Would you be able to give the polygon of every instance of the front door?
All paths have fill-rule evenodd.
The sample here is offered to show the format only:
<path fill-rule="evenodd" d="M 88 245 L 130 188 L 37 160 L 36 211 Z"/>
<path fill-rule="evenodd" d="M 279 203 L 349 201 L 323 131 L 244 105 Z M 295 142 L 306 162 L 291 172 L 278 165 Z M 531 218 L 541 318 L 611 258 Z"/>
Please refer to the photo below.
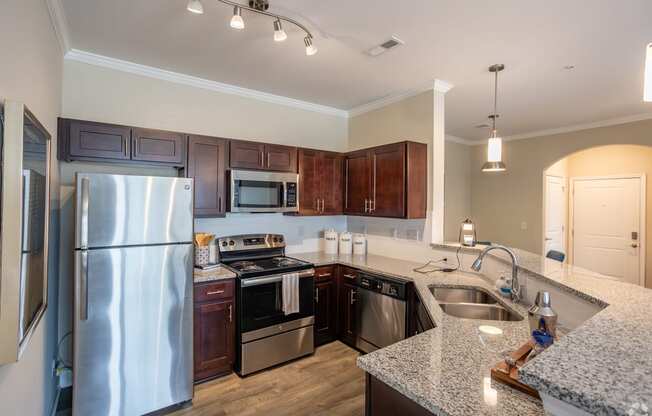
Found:
<path fill-rule="evenodd" d="M 626 177 L 622 178 L 573 178 L 574 189 L 573 198 L 573 263 L 578 266 L 610 276 L 629 283 L 641 284 L 641 243 L 641 232 L 643 228 L 641 221 L 641 203 L 643 198 L 640 177 Z"/>

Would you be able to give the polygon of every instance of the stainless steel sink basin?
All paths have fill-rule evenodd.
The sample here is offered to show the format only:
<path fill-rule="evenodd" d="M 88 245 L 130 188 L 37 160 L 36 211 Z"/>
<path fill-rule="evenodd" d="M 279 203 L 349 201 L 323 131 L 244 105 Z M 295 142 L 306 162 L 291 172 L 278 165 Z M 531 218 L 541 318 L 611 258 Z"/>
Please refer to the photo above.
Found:
<path fill-rule="evenodd" d="M 498 304 L 498 299 L 487 291 L 481 288 L 456 288 L 432 286 L 429 288 L 437 301 L 445 303 L 461 303 L 484 304 Z"/>
<path fill-rule="evenodd" d="M 475 304 L 465 303 L 440 303 L 440 306 L 446 314 L 460 318 L 486 320 L 509 321 L 520 321 L 524 318 L 518 314 L 498 305 Z"/>

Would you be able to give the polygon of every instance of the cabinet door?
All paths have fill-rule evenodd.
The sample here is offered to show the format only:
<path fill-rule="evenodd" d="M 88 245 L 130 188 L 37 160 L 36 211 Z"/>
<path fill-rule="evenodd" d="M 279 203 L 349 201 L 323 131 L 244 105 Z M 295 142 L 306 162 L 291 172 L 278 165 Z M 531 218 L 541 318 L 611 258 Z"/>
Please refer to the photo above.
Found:
<path fill-rule="evenodd" d="M 194 212 L 197 217 L 224 216 L 226 204 L 226 189 L 225 176 L 227 155 L 226 150 L 227 143 L 225 139 L 202 136 L 190 136 L 188 146 L 187 177 L 194 178 Z"/>
<path fill-rule="evenodd" d="M 194 308 L 194 359 L 195 381 L 204 379 L 230 372 L 234 361 L 234 347 L 233 300 L 196 304 Z"/>
<path fill-rule="evenodd" d="M 340 302 L 339 306 L 340 314 L 340 336 L 342 341 L 350 346 L 355 347 L 357 335 L 356 300 L 357 291 L 356 287 L 349 284 L 343 283 L 340 290 Z"/>
<path fill-rule="evenodd" d="M 368 211 L 370 196 L 370 178 L 369 155 L 367 151 L 360 151 L 347 155 L 345 162 L 345 201 L 344 212 L 350 214 L 365 215 Z"/>
<path fill-rule="evenodd" d="M 265 144 L 265 169 L 274 171 L 297 172 L 297 148 L 288 146 Z"/>
<path fill-rule="evenodd" d="M 315 324 L 314 329 L 316 346 L 321 345 L 336 339 L 335 316 L 334 311 L 336 307 L 336 284 L 333 278 L 315 282 Z"/>
<path fill-rule="evenodd" d="M 186 137 L 184 134 L 180 133 L 158 130 L 135 128 L 132 135 L 132 160 L 151 162 L 169 163 L 178 166 L 183 166 L 185 161 Z"/>
<path fill-rule="evenodd" d="M 319 162 L 320 152 L 307 149 L 299 149 L 298 155 L 299 175 L 299 204 L 300 214 L 305 215 L 317 215 L 319 212 L 319 199 L 320 177 Z"/>
<path fill-rule="evenodd" d="M 127 127 L 102 123 L 88 122 L 73 120 L 66 120 L 69 124 L 69 154 L 65 157 L 73 159 L 76 157 L 126 160 L 130 160 L 131 134 L 131 128 Z"/>
<path fill-rule="evenodd" d="M 370 210 L 372 215 L 383 217 L 404 217 L 406 200 L 405 187 L 405 143 L 398 143 L 372 149 L 371 154 L 372 188 L 371 205 Z"/>
<path fill-rule="evenodd" d="M 261 143 L 232 140 L 230 143 L 230 160 L 229 164 L 231 168 L 256 169 L 264 169 L 264 162 L 265 144 Z"/>
<path fill-rule="evenodd" d="M 328 215 L 338 215 L 343 213 L 343 190 L 344 186 L 343 175 L 343 157 L 334 153 L 323 152 L 319 161 L 320 185 L 321 213 Z"/>

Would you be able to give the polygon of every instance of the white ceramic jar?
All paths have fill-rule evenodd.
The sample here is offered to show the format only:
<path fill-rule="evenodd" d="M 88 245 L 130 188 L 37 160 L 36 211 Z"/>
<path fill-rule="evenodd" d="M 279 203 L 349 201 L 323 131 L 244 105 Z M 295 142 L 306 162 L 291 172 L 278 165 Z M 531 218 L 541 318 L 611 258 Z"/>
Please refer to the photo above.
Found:
<path fill-rule="evenodd" d="M 341 255 L 352 254 L 353 245 L 352 242 L 352 234 L 349 232 L 343 232 L 340 234 L 339 241 L 339 252 Z"/>
<path fill-rule="evenodd" d="M 324 252 L 327 254 L 332 254 L 334 255 L 338 253 L 338 233 L 333 229 L 328 229 L 324 231 Z"/>
<path fill-rule="evenodd" d="M 363 234 L 354 234 L 353 237 L 353 254 L 356 255 L 366 255 L 367 244 L 365 235 Z"/>

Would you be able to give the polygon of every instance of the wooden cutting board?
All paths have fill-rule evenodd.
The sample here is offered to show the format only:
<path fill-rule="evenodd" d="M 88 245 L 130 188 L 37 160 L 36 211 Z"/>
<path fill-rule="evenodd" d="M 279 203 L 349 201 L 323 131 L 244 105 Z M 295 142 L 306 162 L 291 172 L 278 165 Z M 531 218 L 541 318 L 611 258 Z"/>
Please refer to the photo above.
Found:
<path fill-rule="evenodd" d="M 491 375 L 492 379 L 507 385 L 517 390 L 527 394 L 535 398 L 540 399 L 538 391 L 526 385 L 519 381 L 518 372 L 518 368 L 519 368 L 526 363 L 528 355 L 534 346 L 533 341 L 529 341 L 515 351 L 510 354 L 510 357 L 516 362 L 516 366 L 511 366 L 504 360 L 494 366 L 491 370 Z"/>

